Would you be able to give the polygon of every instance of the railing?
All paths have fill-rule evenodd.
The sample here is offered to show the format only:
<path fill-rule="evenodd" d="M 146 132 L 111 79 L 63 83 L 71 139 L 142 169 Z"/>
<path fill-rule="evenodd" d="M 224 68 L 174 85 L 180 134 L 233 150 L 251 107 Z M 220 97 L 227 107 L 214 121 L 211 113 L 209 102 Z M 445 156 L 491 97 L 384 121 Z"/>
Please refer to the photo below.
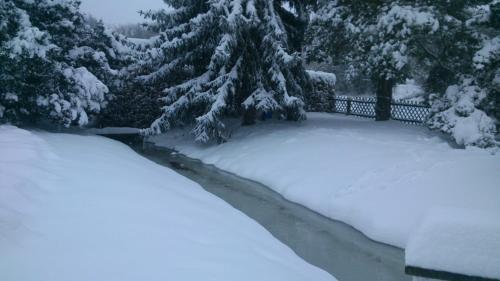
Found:
<path fill-rule="evenodd" d="M 377 98 L 375 97 L 361 97 L 339 96 L 334 96 L 332 99 L 332 112 L 341 113 L 348 115 L 352 115 L 367 118 L 375 118 L 375 106 Z M 391 119 L 409 123 L 419 124 L 424 122 L 430 112 L 430 108 L 429 104 L 410 101 L 393 101 L 391 103 Z"/>

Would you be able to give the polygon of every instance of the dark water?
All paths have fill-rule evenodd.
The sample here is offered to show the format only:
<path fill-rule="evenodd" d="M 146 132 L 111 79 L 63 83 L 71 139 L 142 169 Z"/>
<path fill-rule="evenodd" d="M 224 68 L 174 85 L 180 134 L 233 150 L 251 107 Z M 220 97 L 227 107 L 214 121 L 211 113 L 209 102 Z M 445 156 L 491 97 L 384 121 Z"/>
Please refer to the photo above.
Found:
<path fill-rule="evenodd" d="M 191 159 L 166 148 L 158 147 L 151 143 L 144 142 L 135 136 L 115 135 L 111 137 L 127 144 L 143 156 L 159 164 L 170 168 L 198 183 L 206 190 L 224 200 L 256 221 L 264 227 L 278 239 L 287 245 L 306 261 L 325 270 L 341 281 L 374 281 L 411 280 L 404 272 L 404 253 L 401 249 L 372 241 L 358 231 L 343 223 L 331 220 L 299 205 L 289 202 L 272 190 L 260 184 L 220 170 L 211 165 L 206 165 L 197 160 Z"/>

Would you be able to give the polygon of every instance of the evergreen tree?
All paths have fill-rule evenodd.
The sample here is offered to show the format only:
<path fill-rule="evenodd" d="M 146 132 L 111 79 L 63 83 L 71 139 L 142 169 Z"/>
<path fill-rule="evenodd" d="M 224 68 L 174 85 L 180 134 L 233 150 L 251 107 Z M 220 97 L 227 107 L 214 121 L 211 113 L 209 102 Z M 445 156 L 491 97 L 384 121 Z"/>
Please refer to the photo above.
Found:
<path fill-rule="evenodd" d="M 91 52 L 81 52 L 77 58 L 77 63 L 84 65 L 104 83 L 109 88 L 108 101 L 106 107 L 101 110 L 98 116 L 98 126 L 129 126 L 138 127 L 145 126 L 145 124 L 135 123 L 129 122 L 132 120 L 138 120 L 143 109 L 138 111 L 150 95 L 144 95 L 149 92 L 147 90 L 136 92 L 133 81 L 134 76 L 131 65 L 135 64 L 138 57 L 137 45 L 133 42 L 117 32 L 113 32 L 100 21 L 96 20 L 89 16 L 86 20 L 91 26 L 84 35 L 86 44 L 85 48 Z M 103 60 L 95 61 L 96 57 L 92 55 L 92 50 L 98 50 Z"/>
<path fill-rule="evenodd" d="M 499 68 L 500 56 L 500 30 L 497 23 L 498 14 L 494 11 L 500 8 L 500 4 L 496 1 L 468 1 L 454 7 L 453 21 L 442 21 L 446 24 L 447 30 L 442 32 L 449 36 L 450 32 L 454 43 L 445 50 L 439 57 L 443 63 L 455 77 L 451 84 L 444 93 L 440 92 L 433 94 L 432 110 L 428 123 L 430 127 L 450 134 L 457 143 L 464 146 L 470 146 L 489 147 L 497 145 L 495 138 L 499 124 L 499 100 L 500 72 Z"/>
<path fill-rule="evenodd" d="M 303 96 L 309 86 L 308 77 L 303 67 L 299 52 L 301 38 L 307 19 L 305 1 L 286 1 L 294 12 L 283 8 L 284 1 L 274 0 L 169 0 L 165 2 L 176 9 L 169 12 L 149 12 L 145 15 L 152 19 L 154 23 L 149 27 L 161 32 L 152 44 L 153 48 L 149 49 L 139 70 L 144 74 L 139 77 L 140 82 L 163 94 L 162 114 L 145 133 L 158 133 L 176 126 L 193 122 L 196 124 L 193 131 L 196 140 L 202 142 L 213 140 L 220 142 L 229 138 L 223 118 L 229 116 L 243 116 L 243 124 L 252 124 L 259 112 L 275 112 L 282 118 L 290 120 L 301 120 L 305 118 Z"/>
<path fill-rule="evenodd" d="M 1 35 L 3 39 L 0 43 L 0 104 L 2 120 L 21 123 L 28 122 L 35 122 L 41 119 L 50 119 L 67 126 L 73 124 L 84 125 L 89 122 L 89 115 L 99 113 L 110 97 L 110 87 L 114 87 L 118 73 L 113 67 L 120 52 L 116 38 L 103 28 L 102 23 L 91 25 L 79 11 L 79 1 L 23 0 L 0 0 L 0 6 L 7 7 L 1 11 Z"/>
<path fill-rule="evenodd" d="M 119 93 L 112 99 L 104 110 L 99 116 L 99 126 L 107 127 L 131 127 L 142 128 L 149 127 L 155 119 L 162 114 L 158 102 L 161 92 L 157 91 L 152 85 L 145 84 L 135 78 L 141 75 L 145 75 L 147 71 L 139 61 L 147 59 L 147 51 L 154 47 L 149 44 L 155 41 L 154 37 L 153 39 L 149 40 L 128 39 L 125 43 L 128 48 L 128 55 L 126 56 L 128 63 L 118 76 L 120 83 Z"/>
<path fill-rule="evenodd" d="M 376 111 L 378 120 L 386 120 L 390 118 L 390 102 L 392 98 L 392 88 L 396 82 L 401 81 L 410 76 L 409 66 L 411 55 L 417 47 L 416 38 L 434 33 L 440 24 L 428 6 L 407 5 L 402 1 L 345 1 L 341 0 L 327 2 L 319 8 L 317 13 L 313 14 L 309 32 L 307 52 L 309 60 L 326 60 L 339 65 L 347 65 L 346 78 L 350 80 L 359 75 L 366 75 L 370 77 L 376 87 L 377 99 Z"/>
<path fill-rule="evenodd" d="M 498 29 L 494 27 L 497 16 L 493 11 L 498 5 L 497 1 L 486 0 L 468 1 L 430 1 L 426 0 L 410 1 L 405 0 L 391 1 L 326 1 L 313 16 L 310 26 L 307 48 L 308 60 L 328 60 L 333 63 L 348 66 L 347 77 L 361 74 L 370 75 L 377 88 L 377 115 L 383 115 L 382 120 L 390 118 L 390 101 L 393 84 L 406 78 L 417 78 L 424 81 L 427 91 L 431 93 L 432 111 L 428 124 L 432 129 L 439 129 L 451 135 L 457 143 L 465 145 L 489 146 L 494 145 L 495 126 L 493 117 L 498 107 L 498 95 L 495 89 L 495 79 L 498 68 Z M 474 139 L 457 139 L 461 134 L 454 130 L 461 131 L 466 122 Z M 468 119 L 470 113 L 476 117 Z M 462 106 L 469 109 L 461 110 Z"/>
<path fill-rule="evenodd" d="M 308 70 L 307 72 L 310 78 L 312 85 L 313 89 L 310 94 L 306 96 L 306 103 L 308 111 L 319 112 L 335 112 L 335 98 L 334 100 L 335 92 L 336 78 L 335 74 L 320 71 L 316 71 Z"/>

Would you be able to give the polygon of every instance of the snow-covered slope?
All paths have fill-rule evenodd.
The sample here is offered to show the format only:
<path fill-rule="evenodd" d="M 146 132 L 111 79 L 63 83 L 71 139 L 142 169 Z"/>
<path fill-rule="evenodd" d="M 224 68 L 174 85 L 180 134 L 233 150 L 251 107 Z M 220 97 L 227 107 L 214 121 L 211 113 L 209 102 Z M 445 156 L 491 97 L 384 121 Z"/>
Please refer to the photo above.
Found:
<path fill-rule="evenodd" d="M 168 169 L 157 165 L 139 156 L 125 145 L 100 137 L 88 137 L 72 135 L 30 132 L 9 126 L 0 126 L 0 281 L 47 281 L 90 280 L 94 281 L 217 280 L 335 280 L 329 274 L 306 263 L 259 225 L 216 197 L 206 192 L 198 185 Z"/>
<path fill-rule="evenodd" d="M 326 216 L 346 222 L 376 240 L 404 248 L 411 233 L 416 230 L 422 217 L 432 207 L 455 207 L 474 210 L 486 210 L 500 219 L 500 152 L 493 156 L 487 150 L 473 149 L 454 149 L 441 139 L 423 127 L 402 124 L 394 121 L 380 122 L 339 115 L 309 113 L 307 122 L 299 123 L 276 123 L 270 122 L 237 130 L 229 142 L 218 146 L 199 146 L 185 140 L 184 132 L 176 131 L 152 138 L 158 144 L 174 147 L 183 153 L 244 177 L 258 181 L 274 189 L 288 199 L 303 205 Z"/>

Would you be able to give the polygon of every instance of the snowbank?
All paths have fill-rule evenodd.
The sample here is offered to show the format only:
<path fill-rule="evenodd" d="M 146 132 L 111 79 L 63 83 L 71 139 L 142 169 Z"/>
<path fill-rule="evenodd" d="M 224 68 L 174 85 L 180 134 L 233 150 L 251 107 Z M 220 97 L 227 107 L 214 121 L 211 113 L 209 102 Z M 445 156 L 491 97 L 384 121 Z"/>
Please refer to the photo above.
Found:
<path fill-rule="evenodd" d="M 406 265 L 415 267 L 486 278 L 500 279 L 500 219 L 498 215 L 470 210 L 452 209 L 437 209 L 430 212 L 425 218 L 421 226 L 411 237 L 406 250 Z"/>
<path fill-rule="evenodd" d="M 13 239 L 20 236 L 22 232 L 27 231 L 24 222 L 29 213 L 35 212 L 38 206 L 38 198 L 44 196 L 45 190 L 41 185 L 48 181 L 55 179 L 55 175 L 45 168 L 46 164 L 58 158 L 45 145 L 42 139 L 26 131 L 17 129 L 10 126 L 0 126 L 0 257 L 4 258 L 1 253 L 5 246 Z M 34 178 L 40 179 L 34 182 Z"/>
<path fill-rule="evenodd" d="M 216 197 L 204 191 L 200 186 L 168 169 L 140 157 L 125 145 L 100 137 L 28 132 L 11 126 L 0 126 L 0 281 L 33 281 L 104 280 L 108 281 L 147 280 L 273 280 L 334 280 L 327 273 L 306 263 L 259 225 Z"/>
<path fill-rule="evenodd" d="M 454 149 L 433 133 L 422 127 L 407 125 L 395 121 L 379 122 L 346 116 L 317 113 L 309 113 L 307 121 L 301 123 L 267 122 L 251 127 L 244 127 L 235 132 L 229 142 L 218 146 L 201 146 L 187 141 L 183 131 L 175 131 L 150 139 L 160 145 L 172 147 L 189 156 L 242 176 L 262 183 L 282 194 L 285 198 L 303 205 L 324 215 L 350 224 L 375 240 L 404 248 L 412 232 L 416 230 L 423 215 L 431 208 L 441 206 L 485 210 L 500 218 L 500 153 L 493 155 L 482 149 Z"/>

